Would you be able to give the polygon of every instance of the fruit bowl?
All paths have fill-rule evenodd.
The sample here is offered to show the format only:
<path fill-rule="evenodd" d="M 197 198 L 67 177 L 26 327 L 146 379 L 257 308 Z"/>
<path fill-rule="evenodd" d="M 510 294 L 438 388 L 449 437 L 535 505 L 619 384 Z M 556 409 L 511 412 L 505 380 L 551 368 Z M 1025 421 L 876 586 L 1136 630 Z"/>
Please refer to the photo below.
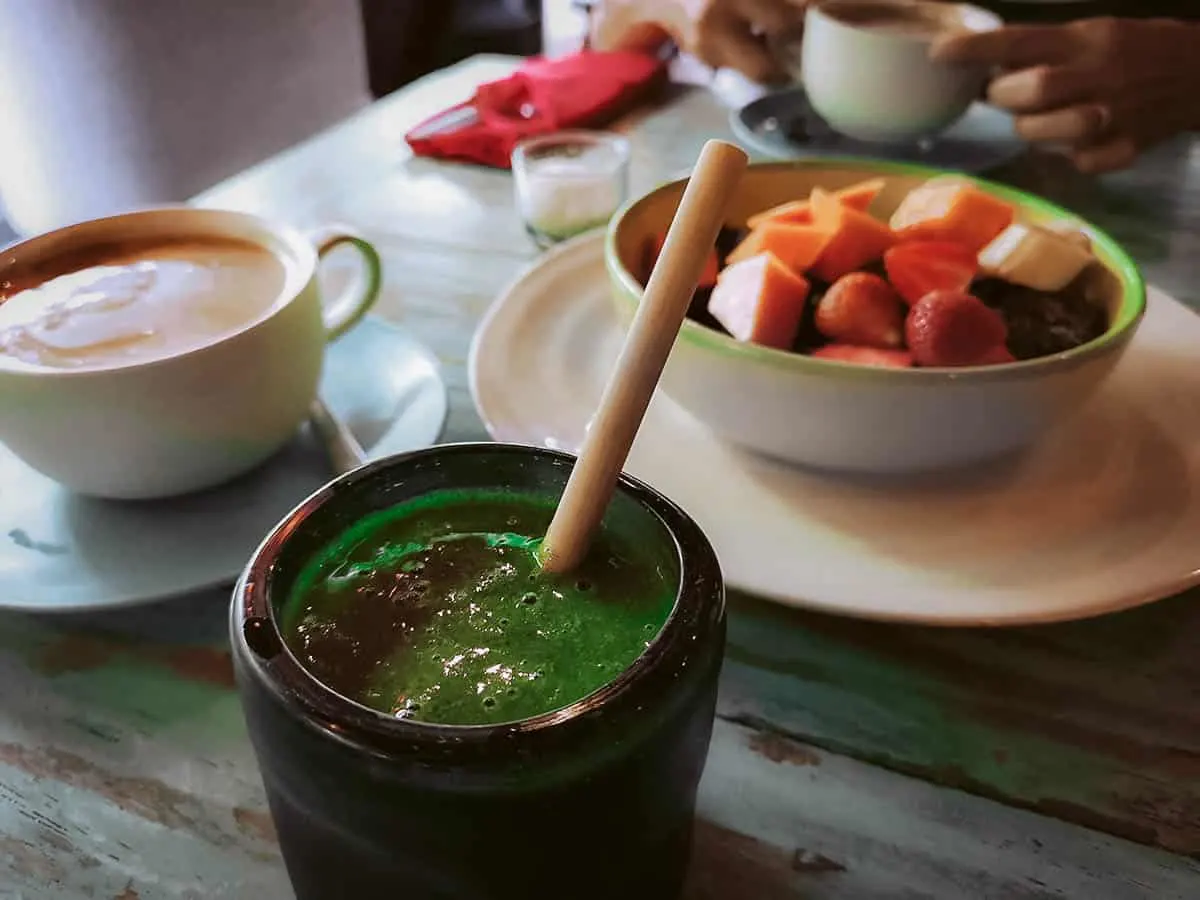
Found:
<path fill-rule="evenodd" d="M 1145 313 L 1145 286 L 1136 264 L 1110 236 L 1057 205 L 1010 187 L 970 178 L 970 184 L 1015 206 L 1022 221 L 1036 225 L 1076 228 L 1089 238 L 1097 263 L 1086 271 L 1087 292 L 1106 312 L 1107 326 L 1099 336 L 1076 347 L 1039 358 L 975 367 L 884 368 L 813 356 L 742 341 L 689 318 L 683 326 L 663 376 L 664 392 L 721 438 L 732 444 L 792 463 L 828 470 L 878 474 L 910 473 L 961 467 L 1018 452 L 1077 411 L 1117 364 Z M 873 178 L 885 179 L 870 211 L 885 222 L 912 189 L 945 172 L 921 166 L 858 160 L 814 159 L 799 162 L 750 165 L 726 220 L 737 227 L 768 208 L 809 196 L 815 186 L 832 193 Z M 623 322 L 630 322 L 642 295 L 646 248 L 667 230 L 686 182 L 682 179 L 664 185 L 624 206 L 609 224 L 605 251 L 614 304 Z"/>

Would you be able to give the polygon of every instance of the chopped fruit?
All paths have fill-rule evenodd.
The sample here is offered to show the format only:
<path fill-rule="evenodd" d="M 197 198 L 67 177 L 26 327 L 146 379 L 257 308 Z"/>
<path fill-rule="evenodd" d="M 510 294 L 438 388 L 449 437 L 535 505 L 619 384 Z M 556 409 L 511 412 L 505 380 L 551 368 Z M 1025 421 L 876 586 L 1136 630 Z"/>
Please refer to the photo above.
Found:
<path fill-rule="evenodd" d="M 884 253 L 883 262 L 889 280 L 899 294 L 910 306 L 932 291 L 937 290 L 965 291 L 970 285 L 978 269 L 977 259 L 973 252 L 959 244 L 939 241 L 913 241 L 892 246 Z"/>
<path fill-rule="evenodd" d="M 957 177 L 949 176 L 933 178 L 909 192 L 893 214 L 889 225 L 900 240 L 924 240 L 957 242 L 977 253 L 1015 220 L 1014 206 Z"/>
<path fill-rule="evenodd" d="M 790 349 L 798 334 L 810 286 L 802 276 L 792 271 L 771 253 L 766 252 L 729 266 L 723 271 L 709 303 L 709 311 L 735 339 L 783 350 Z"/>
<path fill-rule="evenodd" d="M 652 237 L 648 242 L 643 263 L 646 282 L 648 280 L 656 264 L 665 242 L 665 234 Z M 706 261 L 702 275 L 697 287 L 703 289 L 715 286 L 721 266 L 715 246 Z"/>
<path fill-rule="evenodd" d="M 980 251 L 978 258 L 980 268 L 986 273 L 1010 283 L 1046 292 L 1056 292 L 1066 287 L 1093 259 L 1089 245 L 1085 246 L 1069 235 L 1038 226 L 1017 223 L 1011 225 Z"/>
<path fill-rule="evenodd" d="M 721 267 L 715 248 L 708 256 L 700 279 L 698 283 L 698 288 L 715 287 L 718 279 Z"/>
<path fill-rule="evenodd" d="M 754 229 L 768 222 L 786 222 L 790 224 L 812 224 L 812 204 L 805 200 L 788 200 L 788 202 L 764 211 L 746 220 L 746 228 Z"/>
<path fill-rule="evenodd" d="M 831 283 L 880 257 L 886 249 L 894 243 L 894 236 L 886 225 L 866 213 L 845 206 L 833 195 L 815 187 L 811 199 L 815 225 L 819 229 L 830 232 L 832 236 L 829 243 L 812 269 L 813 274 L 822 280 Z"/>
<path fill-rule="evenodd" d="M 797 225 L 779 222 L 766 222 L 753 230 L 734 250 L 725 261 L 730 264 L 742 261 L 763 252 L 771 252 L 790 268 L 798 272 L 804 272 L 815 262 L 830 241 L 831 235 L 810 225 Z"/>
<path fill-rule="evenodd" d="M 1085 226 L 1070 216 L 1027 224 L 1023 206 L 1000 199 L 966 176 L 942 175 L 916 185 L 875 178 L 833 190 L 814 187 L 809 198 L 782 204 L 750 218 L 750 226 L 723 225 L 686 311 L 689 320 L 739 340 L 798 354 L 864 365 L 946 367 L 997 366 L 1058 354 L 1094 341 L 1110 327 L 1112 280 L 1086 277 L 1105 273 Z M 890 222 L 869 213 L 887 187 L 887 201 L 906 192 Z M 643 272 L 649 275 L 662 250 L 662 234 L 644 242 Z"/>
<path fill-rule="evenodd" d="M 863 181 L 833 192 L 833 194 L 843 205 L 859 211 L 866 212 L 887 183 L 882 177 Z"/>
<path fill-rule="evenodd" d="M 906 350 L 884 349 L 835 343 L 826 345 L 813 351 L 811 355 L 815 358 L 832 360 L 869 366 L 899 368 L 913 367 L 912 353 Z"/>
<path fill-rule="evenodd" d="M 808 199 L 792 201 L 775 207 L 750 217 L 747 221 L 747 228 L 755 229 L 768 222 L 781 222 L 800 225 L 811 225 L 813 221 L 811 205 Z"/>
<path fill-rule="evenodd" d="M 806 199 L 782 204 L 751 217 L 746 224 L 752 229 L 768 221 L 786 222 L 792 224 L 812 224 L 813 218 L 810 200 Z M 885 185 L 885 180 L 881 178 L 867 180 L 833 192 L 833 196 L 846 206 L 860 211 L 866 212 Z"/>
<path fill-rule="evenodd" d="M 895 290 L 879 276 L 863 272 L 855 272 L 842 277 L 831 286 L 820 300 L 815 312 L 815 325 L 820 333 L 831 340 L 848 344 L 879 348 L 896 348 L 902 344 L 904 333 L 904 313 L 901 301 Z"/>
<path fill-rule="evenodd" d="M 1090 252 L 1092 248 L 1091 238 L 1072 222 L 1055 220 L 1045 225 L 1046 229 L 1066 238 L 1073 243 Z"/>
<path fill-rule="evenodd" d="M 1002 316 L 974 296 L 960 291 L 936 291 L 927 295 L 911 308 L 905 326 L 907 344 L 917 365 L 933 367 L 957 367 L 979 365 L 983 359 L 994 359 L 999 349 L 1005 346 L 1007 330 Z"/>
<path fill-rule="evenodd" d="M 999 345 L 992 350 L 986 353 L 978 360 L 976 364 L 981 366 L 1005 364 L 1015 362 L 1017 358 L 1003 345 Z"/>

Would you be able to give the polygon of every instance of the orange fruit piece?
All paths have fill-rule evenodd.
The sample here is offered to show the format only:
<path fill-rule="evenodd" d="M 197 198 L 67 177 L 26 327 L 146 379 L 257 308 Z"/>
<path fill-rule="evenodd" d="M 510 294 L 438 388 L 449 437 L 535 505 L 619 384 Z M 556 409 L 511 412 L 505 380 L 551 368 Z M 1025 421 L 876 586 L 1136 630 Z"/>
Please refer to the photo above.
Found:
<path fill-rule="evenodd" d="M 951 242 L 914 240 L 895 245 L 884 253 L 883 260 L 888 279 L 910 307 L 927 294 L 935 290 L 967 291 L 979 268 L 976 254 L 959 243 Z"/>
<path fill-rule="evenodd" d="M 811 224 L 813 220 L 810 199 L 796 201 L 791 201 L 777 206 L 750 217 L 746 226 L 753 230 L 769 220 L 797 224 Z M 885 179 L 877 178 L 859 182 L 831 193 L 847 207 L 866 212 L 885 184 Z"/>
<path fill-rule="evenodd" d="M 895 237 L 889 227 L 865 212 L 846 206 L 833 195 L 819 188 L 814 188 L 810 200 L 816 227 L 831 234 L 830 241 L 811 270 L 812 274 L 829 284 L 844 276 L 877 259 L 895 242 Z"/>
<path fill-rule="evenodd" d="M 790 350 L 798 334 L 810 289 L 808 281 L 790 269 L 770 252 L 765 252 L 729 266 L 723 270 L 709 301 L 708 311 L 735 339 L 783 350 Z"/>
<path fill-rule="evenodd" d="M 809 225 L 798 225 L 785 222 L 768 221 L 755 228 L 726 258 L 726 264 L 737 263 L 764 252 L 770 252 L 791 269 L 798 272 L 804 272 L 818 259 L 832 237 L 830 233 Z"/>
<path fill-rule="evenodd" d="M 940 241 L 958 243 L 976 254 L 1015 220 L 1016 211 L 1011 204 L 961 179 L 953 177 L 939 177 L 930 180 L 909 192 L 891 217 L 890 226 L 900 240 Z"/>

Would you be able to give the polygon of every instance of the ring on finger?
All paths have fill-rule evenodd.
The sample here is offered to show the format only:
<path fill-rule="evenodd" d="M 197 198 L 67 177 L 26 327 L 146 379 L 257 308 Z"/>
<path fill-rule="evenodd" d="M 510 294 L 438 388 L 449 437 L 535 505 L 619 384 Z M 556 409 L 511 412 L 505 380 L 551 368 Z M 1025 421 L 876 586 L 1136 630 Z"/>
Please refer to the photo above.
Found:
<path fill-rule="evenodd" d="M 1070 145 L 1086 144 L 1097 140 L 1112 123 L 1112 115 L 1108 107 L 1100 104 L 1088 104 L 1069 107 L 1048 112 L 1019 116 L 1016 121 L 1017 133 L 1026 140 L 1041 142 L 1060 142 Z"/>

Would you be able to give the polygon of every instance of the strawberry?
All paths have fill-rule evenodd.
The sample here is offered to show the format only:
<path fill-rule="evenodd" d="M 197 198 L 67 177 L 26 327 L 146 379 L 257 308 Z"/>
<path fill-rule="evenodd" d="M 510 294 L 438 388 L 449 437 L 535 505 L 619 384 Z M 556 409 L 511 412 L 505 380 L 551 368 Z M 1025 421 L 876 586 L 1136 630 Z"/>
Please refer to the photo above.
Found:
<path fill-rule="evenodd" d="M 1017 360 L 1004 344 L 1001 344 L 986 353 L 978 360 L 977 365 L 984 366 L 1005 364 L 1014 362 Z"/>
<path fill-rule="evenodd" d="M 815 358 L 833 360 L 867 366 L 902 368 L 912 367 L 913 363 L 912 354 L 905 350 L 884 349 L 846 344 L 832 343 L 814 350 L 811 355 Z"/>
<path fill-rule="evenodd" d="M 924 296 L 934 290 L 966 291 L 977 272 L 978 266 L 976 254 L 962 244 L 943 241 L 913 241 L 892 246 L 883 255 L 884 266 L 889 280 L 898 293 L 910 306 L 916 303 Z"/>
<path fill-rule="evenodd" d="M 815 312 L 815 325 L 820 333 L 833 341 L 866 347 L 894 348 L 902 345 L 904 316 L 902 304 L 894 289 L 880 276 L 864 272 L 855 272 L 843 276 L 832 284 L 818 303 Z"/>
<path fill-rule="evenodd" d="M 959 291 L 935 291 L 926 295 L 910 309 L 905 326 L 907 344 L 917 365 L 931 367 L 957 367 L 978 365 L 995 358 L 1005 344 L 1008 330 L 1000 314 L 972 295 Z"/>

